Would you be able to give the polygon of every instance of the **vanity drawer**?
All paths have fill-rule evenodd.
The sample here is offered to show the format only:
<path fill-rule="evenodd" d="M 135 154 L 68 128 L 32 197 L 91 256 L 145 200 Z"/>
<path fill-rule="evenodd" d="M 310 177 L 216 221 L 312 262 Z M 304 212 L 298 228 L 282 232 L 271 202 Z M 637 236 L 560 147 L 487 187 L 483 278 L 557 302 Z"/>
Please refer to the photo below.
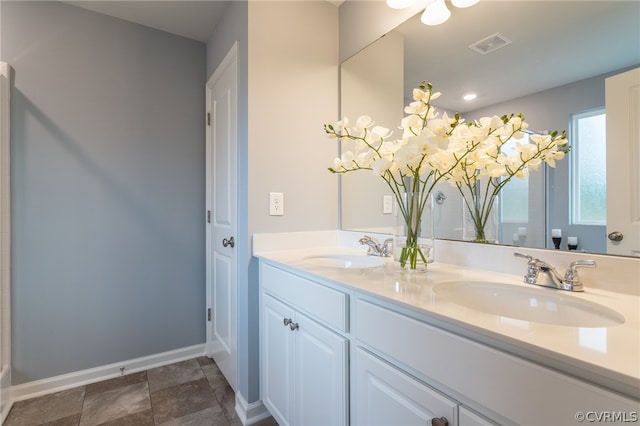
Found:
<path fill-rule="evenodd" d="M 440 329 L 377 304 L 361 299 L 355 299 L 352 336 L 356 339 L 357 346 L 364 346 L 393 364 L 457 399 L 490 418 L 489 413 L 499 413 L 511 422 L 522 424 L 551 425 L 564 424 L 580 424 L 575 413 L 590 412 L 604 412 L 637 413 L 639 401 L 616 394 L 575 378 Z"/>
<path fill-rule="evenodd" d="M 365 300 L 356 299 L 352 318 L 353 335 L 357 337 L 358 341 L 369 347 L 380 354 L 401 362 L 411 369 L 415 369 L 420 373 L 429 376 L 429 365 L 423 365 L 424 354 L 433 349 L 432 334 L 440 331 L 429 325 Z"/>
<path fill-rule="evenodd" d="M 310 280 L 267 264 L 261 264 L 261 283 L 263 291 L 267 292 L 282 300 L 291 304 L 294 308 L 312 316 L 329 326 L 341 332 L 347 332 L 348 295 L 319 283 Z"/>

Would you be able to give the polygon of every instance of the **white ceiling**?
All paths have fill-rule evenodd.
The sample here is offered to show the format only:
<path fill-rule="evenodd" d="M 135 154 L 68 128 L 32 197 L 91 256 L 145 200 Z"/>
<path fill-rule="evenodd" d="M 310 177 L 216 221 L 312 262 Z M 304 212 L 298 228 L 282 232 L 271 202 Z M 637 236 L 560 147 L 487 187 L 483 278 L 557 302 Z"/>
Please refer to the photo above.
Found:
<path fill-rule="evenodd" d="M 452 14 L 450 20 L 439 26 L 431 27 L 421 24 L 418 15 L 396 29 L 405 39 L 405 90 L 415 87 L 425 80 L 432 82 L 435 90 L 443 93 L 437 104 L 443 108 L 463 112 L 548 89 L 634 65 L 640 64 L 640 0 L 536 1 L 483 0 L 473 7 L 462 9 L 450 7 Z M 496 33 L 500 33 L 513 42 L 509 45 L 483 56 L 469 49 L 469 45 Z M 467 92 L 475 92 L 479 97 L 471 103 L 465 103 L 461 96 Z M 410 98 L 410 90 L 405 95 Z"/>
<path fill-rule="evenodd" d="M 114 0 L 71 0 L 64 2 L 69 4 L 139 24 L 202 42 L 206 42 L 223 13 L 229 1 L 215 0 L 200 0 L 142 1 L 132 0 L 128 1 Z"/>
<path fill-rule="evenodd" d="M 222 15 L 228 3 L 235 0 L 157 0 L 153 1 L 127 0 L 67 0 L 66 3 L 96 12 L 104 14 L 142 25 L 206 43 Z M 338 6 L 345 0 L 325 0 Z"/>
<path fill-rule="evenodd" d="M 554 87 L 640 63 L 640 0 L 571 0 L 565 1 L 533 0 L 483 0 L 475 6 L 465 9 L 457 9 L 451 6 L 452 16 L 446 23 L 435 27 L 429 27 L 420 23 L 418 15 L 396 29 L 405 37 L 405 85 L 410 89 L 426 79 L 434 83 L 435 89 L 442 92 L 441 107 L 462 112 Z M 83 0 L 70 0 L 66 3 L 203 42 L 207 41 L 229 2 L 220 0 L 161 0 L 157 1 Z M 509 38 L 513 43 L 488 55 L 482 56 L 468 49 L 468 45 L 497 32 Z M 473 104 L 465 104 L 460 99 L 463 92 L 476 91 L 479 97 Z M 343 0 L 327 0 L 338 7 Z"/>

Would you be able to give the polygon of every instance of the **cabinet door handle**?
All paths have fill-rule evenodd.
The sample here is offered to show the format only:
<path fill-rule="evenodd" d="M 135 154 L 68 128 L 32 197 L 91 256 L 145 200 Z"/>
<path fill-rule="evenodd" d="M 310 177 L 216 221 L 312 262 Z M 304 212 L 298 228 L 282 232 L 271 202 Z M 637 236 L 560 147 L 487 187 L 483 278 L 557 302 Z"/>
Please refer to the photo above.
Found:
<path fill-rule="evenodd" d="M 295 331 L 295 330 L 299 329 L 299 325 L 300 324 L 296 323 L 291 322 L 289 325 L 289 326 L 291 330 L 291 331 Z"/>
<path fill-rule="evenodd" d="M 224 247 L 228 247 L 229 245 L 232 249 L 235 245 L 234 237 L 232 235 L 229 239 L 225 238 L 224 237 L 222 243 Z"/>
<path fill-rule="evenodd" d="M 292 320 L 288 318 L 284 318 L 283 320 L 284 326 L 290 325 L 292 322 Z"/>
<path fill-rule="evenodd" d="M 445 417 L 437 418 L 433 417 L 435 418 L 432 418 L 431 425 L 434 426 L 447 426 L 449 425 L 448 421 Z"/>

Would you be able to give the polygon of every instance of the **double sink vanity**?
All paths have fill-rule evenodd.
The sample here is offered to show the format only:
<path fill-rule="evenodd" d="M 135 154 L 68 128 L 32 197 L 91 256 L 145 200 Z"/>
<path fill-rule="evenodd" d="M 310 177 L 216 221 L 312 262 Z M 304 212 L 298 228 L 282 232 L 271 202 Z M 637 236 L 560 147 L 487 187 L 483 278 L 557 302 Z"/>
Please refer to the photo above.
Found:
<path fill-rule="evenodd" d="M 497 424 L 558 425 L 600 422 L 615 423 L 639 422 L 640 404 L 640 260 L 573 253 L 525 250 L 525 254 L 543 258 L 559 270 L 575 260 L 597 259 L 597 268 L 581 271 L 584 292 L 569 292 L 523 283 L 528 262 L 513 255 L 514 248 L 437 240 L 436 259 L 424 273 L 405 273 L 391 259 L 367 255 L 366 248 L 358 244 L 361 233 L 341 231 L 254 235 L 253 251 L 260 264 L 261 354 L 261 400 L 280 425 L 415 425 L 436 424 L 460 425 Z"/>

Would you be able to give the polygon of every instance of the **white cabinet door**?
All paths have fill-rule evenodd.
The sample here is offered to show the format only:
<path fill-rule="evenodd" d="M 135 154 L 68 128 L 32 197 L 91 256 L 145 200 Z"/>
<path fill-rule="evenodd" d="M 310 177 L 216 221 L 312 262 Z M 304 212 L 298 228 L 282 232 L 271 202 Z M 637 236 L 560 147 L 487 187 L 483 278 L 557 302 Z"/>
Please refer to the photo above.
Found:
<path fill-rule="evenodd" d="M 347 368 L 348 340 L 268 294 L 262 293 L 262 318 L 261 373 L 262 401 L 280 426 L 291 425 L 329 425 L 336 426 L 348 424 L 347 395 L 348 366 Z"/>
<path fill-rule="evenodd" d="M 280 426 L 290 425 L 293 414 L 294 401 L 293 388 L 294 342 L 292 331 L 289 326 L 285 324 L 285 319 L 293 320 L 295 313 L 293 309 L 268 295 L 263 294 L 262 301 L 261 385 L 263 402 L 272 415 L 276 419 Z"/>
<path fill-rule="evenodd" d="M 373 426 L 377 425 L 384 426 L 391 425 L 398 426 L 421 425 L 430 425 L 432 417 L 446 418 L 449 425 L 457 425 L 457 402 L 447 398 L 421 382 L 381 360 L 362 348 L 355 348 L 353 362 L 355 384 L 354 382 L 352 391 L 353 411 L 352 421 L 353 425 Z"/>
<path fill-rule="evenodd" d="M 347 360 L 348 342 L 346 338 L 329 330 L 310 318 L 298 312 L 295 321 L 296 329 L 295 333 L 296 345 L 296 366 L 294 374 L 295 386 L 295 425 L 343 425 L 348 423 L 347 414 Z"/>

